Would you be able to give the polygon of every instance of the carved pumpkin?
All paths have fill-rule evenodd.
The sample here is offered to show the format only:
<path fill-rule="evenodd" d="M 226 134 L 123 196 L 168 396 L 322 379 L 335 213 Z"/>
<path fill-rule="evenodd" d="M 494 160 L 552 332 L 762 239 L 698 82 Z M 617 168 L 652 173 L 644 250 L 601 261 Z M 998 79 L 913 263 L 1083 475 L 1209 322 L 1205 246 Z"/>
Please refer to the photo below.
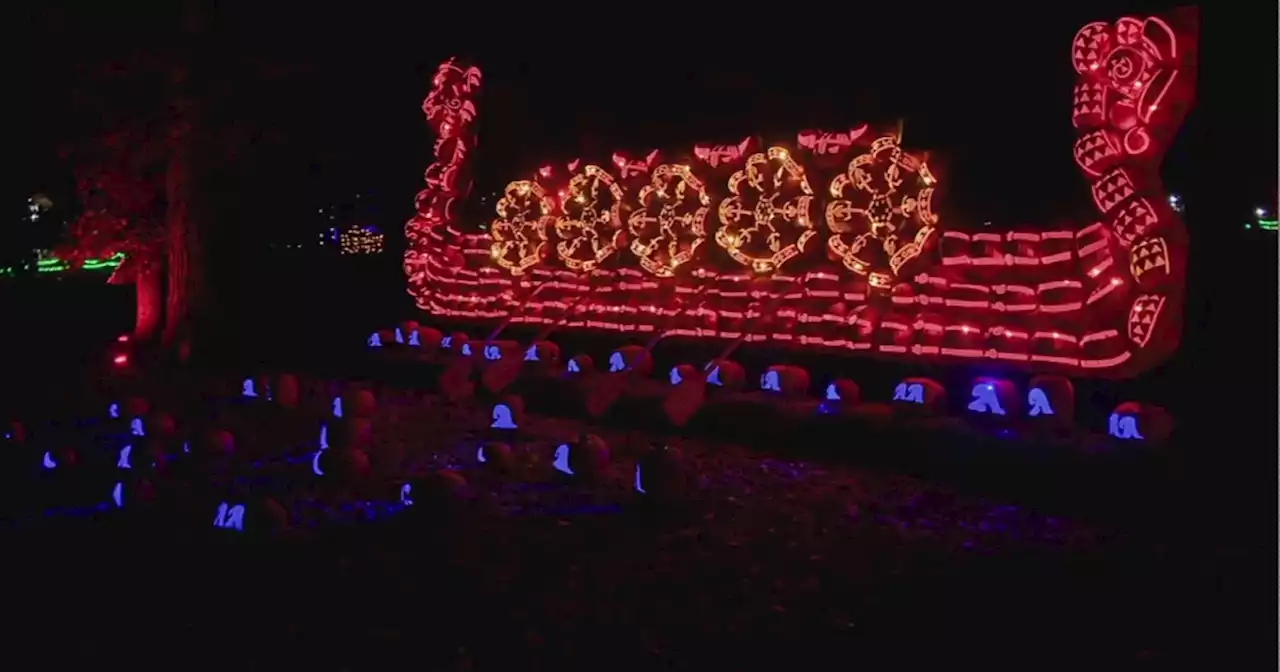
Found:
<path fill-rule="evenodd" d="M 893 392 L 892 403 L 899 411 L 927 415 L 935 415 L 943 413 L 946 409 L 945 389 L 939 382 L 926 378 L 915 377 L 905 379 L 896 385 Z"/>
<path fill-rule="evenodd" d="M 689 380 L 700 378 L 701 374 L 696 367 L 688 364 L 682 364 L 674 367 L 669 371 L 668 378 L 670 384 L 674 387 L 678 386 Z"/>
<path fill-rule="evenodd" d="M 524 399 L 516 395 L 508 395 L 493 404 L 489 428 L 493 430 L 512 431 L 518 430 L 523 420 L 524 408 Z"/>
<path fill-rule="evenodd" d="M 663 410 L 669 422 L 676 427 L 683 427 L 694 417 L 706 399 L 707 385 L 704 373 L 691 365 L 685 364 L 671 369 L 668 377 L 671 387 L 663 399 Z"/>
<path fill-rule="evenodd" d="M 468 483 L 462 475 L 450 470 L 439 470 L 428 473 L 424 476 L 411 478 L 400 484 L 397 494 L 400 504 L 408 509 L 413 519 L 437 522 L 442 514 L 447 516 L 458 511 L 467 498 Z"/>
<path fill-rule="evenodd" d="M 1109 416 L 1107 433 L 1113 440 L 1123 442 L 1139 442 L 1152 444 L 1162 443 L 1168 439 L 1173 429 L 1172 416 L 1164 409 L 1154 405 L 1131 401 L 1119 404 Z"/>
<path fill-rule="evenodd" d="M 686 493 L 687 483 L 685 462 L 682 453 L 676 448 L 665 447 L 646 451 L 636 463 L 632 486 L 635 492 L 644 497 L 661 501 L 667 501 L 683 497 Z"/>
<path fill-rule="evenodd" d="M 427 355 L 434 355 L 438 353 L 444 336 L 442 332 L 437 329 L 429 327 L 420 327 L 416 330 L 417 336 L 417 347 L 421 348 Z"/>
<path fill-rule="evenodd" d="M 514 467 L 514 461 L 511 448 L 508 444 L 499 442 L 489 442 L 478 446 L 475 457 L 480 466 L 498 473 L 507 473 Z"/>
<path fill-rule="evenodd" d="M 717 359 L 710 362 L 706 368 L 706 382 L 709 392 L 723 391 L 730 392 L 739 392 L 745 387 L 746 375 L 744 368 L 735 361 L 723 359 Z"/>
<path fill-rule="evenodd" d="M 1061 376 L 1042 375 L 1033 377 L 1029 383 L 1025 399 L 1024 416 L 1039 424 L 1068 425 L 1073 421 L 1075 409 L 1075 393 L 1073 385 L 1070 380 Z"/>
<path fill-rule="evenodd" d="M 761 375 L 760 384 L 760 389 L 765 392 L 774 394 L 786 400 L 797 400 L 807 394 L 810 382 L 809 372 L 800 367 L 788 365 L 775 365 L 770 367 Z"/>
<path fill-rule="evenodd" d="M 557 370 L 561 363 L 561 351 L 558 345 L 550 341 L 543 340 L 530 345 L 522 355 L 522 360 L 528 365 L 538 365 L 548 370 Z"/>
<path fill-rule="evenodd" d="M 576 442 L 568 442 L 557 445 L 553 457 L 553 468 L 559 473 L 588 481 L 600 478 L 608 471 L 611 457 L 611 452 L 607 443 L 598 436 L 590 434 L 582 434 Z"/>
<path fill-rule="evenodd" d="M 575 377 L 591 373 L 595 371 L 594 363 L 591 357 L 583 353 L 572 358 L 566 363 L 565 372 L 566 376 Z"/>
<path fill-rule="evenodd" d="M 859 387 L 854 381 L 844 378 L 838 378 L 828 384 L 823 393 L 823 407 L 827 412 L 840 413 L 846 412 L 858 406 L 861 401 L 861 392 Z"/>
<path fill-rule="evenodd" d="M 611 355 L 608 361 L 608 373 L 631 372 L 641 376 L 647 376 L 652 372 L 653 364 L 651 355 L 644 347 L 637 345 L 628 345 L 615 350 Z"/>
<path fill-rule="evenodd" d="M 514 341 L 498 341 L 486 344 L 481 348 L 477 364 L 481 370 L 481 381 L 490 392 L 499 393 L 518 378 L 524 366 L 524 352 L 521 345 Z"/>
<path fill-rule="evenodd" d="M 469 336 L 462 332 L 453 332 L 450 335 L 443 337 L 439 347 L 451 355 L 457 357 L 472 357 L 472 349 Z"/>
<path fill-rule="evenodd" d="M 970 398 L 966 408 L 970 413 L 990 419 L 1010 420 L 1021 416 L 1022 396 L 1014 384 L 1008 380 L 989 377 L 978 377 L 971 383 Z"/>

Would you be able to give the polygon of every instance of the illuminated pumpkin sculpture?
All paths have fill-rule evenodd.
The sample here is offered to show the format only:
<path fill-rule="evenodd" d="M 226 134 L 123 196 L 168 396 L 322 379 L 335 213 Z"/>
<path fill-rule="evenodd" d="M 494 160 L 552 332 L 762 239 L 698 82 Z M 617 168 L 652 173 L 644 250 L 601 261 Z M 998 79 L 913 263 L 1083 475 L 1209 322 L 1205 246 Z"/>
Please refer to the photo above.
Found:
<path fill-rule="evenodd" d="M 664 447 L 647 450 L 638 460 L 634 468 L 632 488 L 635 494 L 642 497 L 646 500 L 661 503 L 670 503 L 682 499 L 688 490 L 688 476 L 684 458 L 678 448 Z"/>
<path fill-rule="evenodd" d="M 510 445 L 502 442 L 486 442 L 477 446 L 475 457 L 476 463 L 482 467 L 496 473 L 503 474 L 509 473 L 514 468 L 514 460 Z"/>
<path fill-rule="evenodd" d="M 966 406 L 966 410 L 975 417 L 1000 422 L 1009 422 L 1022 416 L 1022 397 L 1016 386 L 1008 380 L 989 377 L 981 377 L 972 381 L 970 388 L 970 399 Z"/>
<path fill-rule="evenodd" d="M 1108 417 L 1107 435 L 1114 441 L 1121 443 L 1159 444 L 1168 440 L 1173 430 L 1172 416 L 1162 408 L 1154 405 L 1136 402 L 1124 402 L 1116 407 Z"/>
<path fill-rule="evenodd" d="M 819 409 L 822 414 L 842 416 L 852 412 L 861 402 L 861 391 L 856 382 L 846 378 L 839 378 L 829 382 L 823 391 L 822 399 Z"/>
<path fill-rule="evenodd" d="M 524 366 L 525 356 L 525 348 L 517 341 L 504 340 L 485 343 L 480 350 L 477 362 L 480 373 L 480 379 L 485 388 L 492 393 L 500 393 L 510 385 L 520 374 Z"/>
<path fill-rule="evenodd" d="M 966 228 L 981 218 L 945 215 L 939 157 L 904 145 L 903 130 L 844 123 L 836 130 L 807 129 L 789 137 L 747 138 L 735 144 L 696 145 L 632 157 L 618 154 L 569 161 L 565 173 L 549 170 L 509 181 L 495 219 L 461 218 L 462 208 L 448 205 L 464 198 L 481 80 L 453 62 L 442 64 L 440 83 L 432 86 L 429 121 L 440 142 L 416 216 L 406 228 L 405 270 L 411 294 L 422 311 L 449 321 L 545 324 L 569 296 L 584 296 L 567 328 L 628 334 L 667 331 L 675 296 L 699 293 L 698 306 L 675 319 L 681 337 L 725 341 L 747 335 L 750 348 L 765 345 L 934 365 L 974 366 L 986 362 L 1027 373 L 1125 379 L 1158 365 L 1178 347 L 1188 245 L 1185 227 L 1162 185 L 1159 167 L 1194 99 L 1198 53 L 1198 13 L 1192 8 L 1086 24 L 1063 49 L 1059 62 L 1035 65 L 1075 73 L 1068 116 L 1074 129 L 1072 156 L 1086 178 L 1094 212 L 1076 222 Z M 550 286 L 556 298 L 529 301 L 525 291 Z M 440 99 L 463 105 L 446 124 Z M 1047 109 L 1044 128 L 1058 123 Z"/>
<path fill-rule="evenodd" d="M 1044 375 L 1033 377 L 1028 385 L 1024 407 L 1024 415 L 1032 424 L 1055 427 L 1068 426 L 1073 422 L 1075 414 L 1075 390 L 1070 380 L 1061 376 Z"/>
<path fill-rule="evenodd" d="M 618 400 L 624 396 L 639 396 L 647 398 L 660 399 L 665 395 L 666 381 L 654 381 L 648 378 L 653 369 L 653 359 L 649 348 L 638 345 L 627 345 L 612 351 L 606 363 L 607 369 L 599 375 L 589 378 L 583 388 L 586 410 L 591 417 L 601 417 L 611 410 Z"/>
<path fill-rule="evenodd" d="M 898 383 L 894 388 L 891 402 L 899 412 L 909 415 L 935 416 L 946 412 L 946 399 L 945 388 L 937 381 L 927 378 L 907 378 Z"/>
<path fill-rule="evenodd" d="M 552 468 L 555 473 L 563 477 L 570 477 L 592 482 L 604 477 L 610 469 L 611 453 L 609 446 L 604 440 L 594 434 L 583 434 L 576 441 L 557 443 L 552 456 Z"/>
<path fill-rule="evenodd" d="M 692 365 L 684 364 L 672 368 L 668 376 L 670 388 L 663 401 L 663 410 L 669 422 L 676 427 L 683 427 L 690 421 L 701 407 L 705 399 L 707 383 L 705 373 Z"/>
<path fill-rule="evenodd" d="M 518 431 L 523 420 L 524 414 L 524 403 L 523 398 L 513 395 L 507 395 L 492 405 L 488 427 L 491 433 L 500 436 L 508 436 Z"/>

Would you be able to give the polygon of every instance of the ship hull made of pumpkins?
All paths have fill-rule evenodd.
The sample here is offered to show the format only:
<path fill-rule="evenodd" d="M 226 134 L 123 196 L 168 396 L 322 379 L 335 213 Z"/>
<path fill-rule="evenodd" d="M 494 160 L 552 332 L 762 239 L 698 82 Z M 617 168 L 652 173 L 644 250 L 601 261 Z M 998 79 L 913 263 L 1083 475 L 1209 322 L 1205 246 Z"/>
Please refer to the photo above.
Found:
<path fill-rule="evenodd" d="M 454 381 L 459 398 L 483 387 L 496 394 L 518 388 L 525 376 L 562 388 L 576 378 L 589 414 L 598 417 L 629 397 L 655 398 L 673 424 L 685 426 L 717 403 L 768 405 L 784 417 L 849 416 L 874 425 L 903 414 L 929 416 L 947 394 L 936 381 L 904 381 L 886 400 L 856 385 L 784 364 L 745 376 L 736 391 L 714 382 L 707 362 L 659 371 L 605 370 L 603 363 L 586 372 L 581 354 L 556 352 L 553 369 L 525 361 L 528 352 L 548 351 L 556 330 L 611 332 L 639 339 L 673 336 L 772 349 L 840 354 L 1007 373 L 950 393 L 965 399 L 962 411 L 984 426 L 1017 421 L 1053 427 L 1075 412 L 1071 378 L 1132 378 L 1166 360 L 1178 347 L 1185 290 L 1187 230 L 1163 188 L 1159 167 L 1195 96 L 1199 15 L 1190 8 L 1160 16 L 1130 17 L 1082 26 L 1063 56 L 1077 74 L 1069 118 L 1076 131 L 1071 153 L 1086 181 L 1096 212 L 1076 225 L 975 229 L 946 207 L 947 176 L 936 156 L 904 146 L 902 129 L 855 124 L 838 131 L 802 131 L 792 138 L 756 138 L 677 151 L 623 152 L 543 167 L 506 185 L 488 220 L 462 221 L 483 90 L 480 70 L 451 61 L 441 64 L 423 108 L 437 141 L 415 217 L 406 224 L 408 290 L 431 323 L 454 325 L 455 333 L 415 325 L 413 336 L 391 332 L 370 338 L 406 348 L 456 352 L 464 331 L 480 341 Z M 1116 408 L 1103 431 L 1120 441 L 1167 435 L 1167 413 L 1132 402 Z M 544 330 L 536 342 L 511 343 L 498 336 L 509 324 Z M 485 356 L 492 348 L 522 362 L 499 365 Z M 676 401 L 657 390 L 664 380 L 671 389 L 688 387 Z"/>

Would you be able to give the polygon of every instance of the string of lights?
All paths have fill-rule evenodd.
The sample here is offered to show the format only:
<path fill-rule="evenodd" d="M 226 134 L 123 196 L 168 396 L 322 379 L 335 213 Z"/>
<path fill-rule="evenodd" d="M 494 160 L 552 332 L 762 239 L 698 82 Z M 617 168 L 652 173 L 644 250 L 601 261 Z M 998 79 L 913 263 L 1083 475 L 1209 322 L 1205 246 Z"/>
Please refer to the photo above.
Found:
<path fill-rule="evenodd" d="M 340 250 L 342 255 L 357 255 L 380 254 L 384 251 L 385 243 L 385 235 L 368 227 L 353 227 L 342 232 L 339 237 Z"/>

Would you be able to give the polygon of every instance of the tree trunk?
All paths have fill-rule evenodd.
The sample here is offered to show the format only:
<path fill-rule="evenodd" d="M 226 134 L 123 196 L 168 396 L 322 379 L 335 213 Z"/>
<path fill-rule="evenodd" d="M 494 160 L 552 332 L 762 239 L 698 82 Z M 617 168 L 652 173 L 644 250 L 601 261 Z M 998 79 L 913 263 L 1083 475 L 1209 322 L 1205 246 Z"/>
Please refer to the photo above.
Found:
<path fill-rule="evenodd" d="M 164 332 L 161 340 L 166 347 L 189 348 L 194 331 L 192 322 L 197 318 L 205 297 L 204 276 L 203 242 L 200 235 L 199 208 L 191 206 L 196 187 L 193 177 L 196 149 L 196 128 L 191 127 L 178 138 L 170 159 L 166 177 L 166 193 L 168 201 L 166 220 L 168 279 Z"/>
<path fill-rule="evenodd" d="M 151 342 L 159 335 L 164 307 L 163 298 L 163 259 L 159 253 L 151 253 L 144 259 L 139 259 L 135 274 L 136 302 L 136 320 L 133 338 L 139 342 Z"/>

